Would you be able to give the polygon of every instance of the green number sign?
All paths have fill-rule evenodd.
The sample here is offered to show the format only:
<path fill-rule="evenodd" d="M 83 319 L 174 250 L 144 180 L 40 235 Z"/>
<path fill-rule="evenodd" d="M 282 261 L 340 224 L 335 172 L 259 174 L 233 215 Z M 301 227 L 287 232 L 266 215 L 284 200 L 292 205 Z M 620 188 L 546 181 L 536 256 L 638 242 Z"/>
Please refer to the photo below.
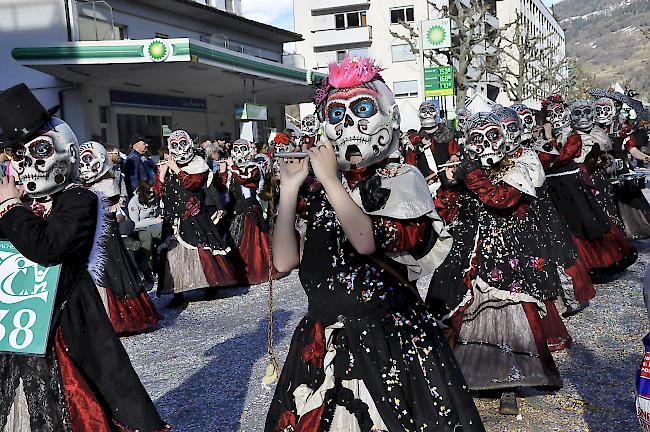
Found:
<path fill-rule="evenodd" d="M 0 241 L 0 352 L 9 352 L 30 355 L 44 355 L 46 350 L 60 270 L 60 266 L 45 267 L 26 259 L 9 241 Z"/>
<path fill-rule="evenodd" d="M 424 68 L 425 96 L 429 97 L 448 96 L 454 95 L 454 88 L 453 67 L 449 66 L 442 67 Z"/>

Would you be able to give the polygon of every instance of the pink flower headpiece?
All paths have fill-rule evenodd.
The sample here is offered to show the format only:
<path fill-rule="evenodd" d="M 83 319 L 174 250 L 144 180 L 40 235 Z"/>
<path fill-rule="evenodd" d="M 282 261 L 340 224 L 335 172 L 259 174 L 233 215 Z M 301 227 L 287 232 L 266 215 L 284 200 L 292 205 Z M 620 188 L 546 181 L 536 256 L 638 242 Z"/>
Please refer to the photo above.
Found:
<path fill-rule="evenodd" d="M 355 87 L 376 80 L 384 81 L 380 74 L 383 69 L 377 65 L 373 59 L 365 57 L 360 58 L 354 57 L 350 57 L 346 55 L 341 63 L 331 63 L 329 66 L 329 75 L 322 83 L 320 88 L 314 97 L 314 103 L 318 108 L 327 98 L 331 89 L 342 89 Z"/>

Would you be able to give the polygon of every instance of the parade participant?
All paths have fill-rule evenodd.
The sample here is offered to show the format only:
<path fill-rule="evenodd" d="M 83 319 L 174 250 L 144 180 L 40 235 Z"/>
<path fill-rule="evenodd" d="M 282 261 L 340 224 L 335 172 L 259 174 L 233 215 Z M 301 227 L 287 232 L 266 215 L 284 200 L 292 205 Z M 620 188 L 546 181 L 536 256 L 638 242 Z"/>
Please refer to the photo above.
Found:
<path fill-rule="evenodd" d="M 0 128 L 7 134 L 2 146 L 13 149 L 14 158 L 12 164 L 24 181 L 25 192 L 32 201 L 30 209 L 21 202 L 21 194 L 10 177 L 0 183 L 0 232 L 28 259 L 43 266 L 61 265 L 47 347 L 44 357 L 0 353 L 0 379 L 3 384 L 0 390 L 0 427 L 6 431 L 36 431 L 109 432 L 117 430 L 163 431 L 172 429 L 165 425 L 134 370 L 127 354 L 116 335 L 106 314 L 91 275 L 101 271 L 102 244 L 99 240 L 102 225 L 99 199 L 95 194 L 72 183 L 77 176 L 79 154 L 76 136 L 66 123 L 52 116 L 55 109 L 46 111 L 25 85 L 21 84 L 0 93 Z"/>
<path fill-rule="evenodd" d="M 254 162 L 255 146 L 246 140 L 238 139 L 233 143 L 230 163 L 222 165 L 216 184 L 218 190 L 229 192 L 229 226 L 230 235 L 238 251 L 239 257 L 239 263 L 237 271 L 240 283 L 255 285 L 267 281 L 269 277 L 270 253 L 268 226 L 264 217 L 261 205 L 257 197 L 262 180 L 262 171 L 259 165 Z"/>
<path fill-rule="evenodd" d="M 430 190 L 434 193 L 440 186 L 438 175 L 438 166 L 442 165 L 448 162 L 454 162 L 458 160 L 456 156 L 458 150 L 453 131 L 448 128 L 445 124 L 439 122 L 438 115 L 439 115 L 437 106 L 432 101 L 425 101 L 421 103 L 419 110 L 419 116 L 421 124 L 421 130 L 416 134 L 410 135 L 409 139 L 413 147 L 414 155 L 407 155 L 405 160 L 410 161 L 415 160 L 414 165 L 418 168 L 425 178 L 430 186 Z"/>
<path fill-rule="evenodd" d="M 636 261 L 636 252 L 625 238 L 624 233 L 612 223 L 611 219 L 592 191 L 593 184 L 584 167 L 582 135 L 572 129 L 570 116 L 566 106 L 558 97 L 543 102 L 545 117 L 550 125 L 545 135 L 559 150 L 559 155 L 552 161 L 547 176 L 547 183 L 549 187 L 549 193 L 557 209 L 571 231 L 581 261 L 585 268 L 594 274 L 598 272 L 610 273 L 620 271 Z"/>
<path fill-rule="evenodd" d="M 265 430 L 380 431 L 434 430 L 439 431 L 484 431 L 482 423 L 451 351 L 436 322 L 407 281 L 409 277 L 422 275 L 439 264 L 447 252 L 448 235 L 432 228 L 440 226 L 426 183 L 420 173 L 410 165 L 386 164 L 386 158 L 398 147 L 400 118 L 393 94 L 380 77 L 380 69 L 369 59 L 346 58 L 340 64 L 331 64 L 329 76 L 315 98 L 320 117 L 325 120 L 323 140 L 308 152 L 309 159 L 281 163 L 281 197 L 273 244 L 276 267 L 286 271 L 298 266 L 301 281 L 308 297 L 308 312 L 297 328 L 268 414 Z M 308 174 L 310 164 L 323 188 L 298 205 L 298 192 Z M 294 227 L 297 207 L 307 222 L 306 242 L 301 260 Z M 337 164 L 345 178 L 346 187 L 337 175 Z"/>
<path fill-rule="evenodd" d="M 302 136 L 300 146 L 303 150 L 307 150 L 315 145 L 318 138 L 318 135 L 321 125 L 316 115 L 312 114 L 309 114 L 302 119 L 301 124 L 301 128 Z"/>
<path fill-rule="evenodd" d="M 501 414 L 517 415 L 518 407 L 515 392 L 517 388 L 542 386 L 557 388 L 563 384 L 547 344 L 548 338 L 540 317 L 548 313 L 546 300 L 553 299 L 561 289 L 557 268 L 551 260 L 552 255 L 532 208 L 538 184 L 531 179 L 543 178 L 543 169 L 539 161 L 532 157 L 507 155 L 506 131 L 496 113 L 476 113 L 467 120 L 463 161 L 451 178 L 453 186 L 436 197 L 436 206 L 449 223 L 454 242 L 449 258 L 434 272 L 426 301 L 449 320 L 457 335 L 454 352 L 470 389 L 502 391 L 499 410 Z"/>
<path fill-rule="evenodd" d="M 629 122 L 621 122 L 616 117 L 617 108 L 612 99 L 604 97 L 595 101 L 595 122 L 604 129 L 612 143 L 612 154 L 616 159 L 614 165 L 614 173 L 616 177 L 621 176 L 621 180 L 618 181 L 614 190 L 614 194 L 619 215 L 627 236 L 631 238 L 645 238 L 650 237 L 650 206 L 636 180 L 633 171 L 630 166 L 630 157 L 645 163 L 650 162 L 650 157 L 640 150 L 632 127 Z"/>
<path fill-rule="evenodd" d="M 160 161 L 158 173 L 153 188 L 155 195 L 162 199 L 164 210 L 163 240 L 158 290 L 159 294 L 175 294 L 172 306 L 182 305 L 183 299 L 182 293 L 199 288 L 212 288 L 236 285 L 238 280 L 228 255 L 230 249 L 205 210 L 205 186 L 211 183 L 212 173 L 203 159 L 194 154 L 192 141 L 188 133 L 182 130 L 176 130 L 168 137 L 169 157 Z"/>
<path fill-rule="evenodd" d="M 79 145 L 79 180 L 88 188 L 99 195 L 102 200 L 104 216 L 107 224 L 104 238 L 106 255 L 102 274 L 95 281 L 105 302 L 106 310 L 117 333 L 133 333 L 146 330 L 156 324 L 162 317 L 156 310 L 145 289 L 136 264 L 129 254 L 120 234 L 116 213 L 124 205 L 121 200 L 119 181 L 113 176 L 106 149 L 98 142 L 90 141 Z"/>
<path fill-rule="evenodd" d="M 457 143 L 457 146 L 459 149 L 462 148 L 465 142 L 464 128 L 467 120 L 471 115 L 471 113 L 466 107 L 461 107 L 456 110 L 456 126 L 455 139 Z"/>

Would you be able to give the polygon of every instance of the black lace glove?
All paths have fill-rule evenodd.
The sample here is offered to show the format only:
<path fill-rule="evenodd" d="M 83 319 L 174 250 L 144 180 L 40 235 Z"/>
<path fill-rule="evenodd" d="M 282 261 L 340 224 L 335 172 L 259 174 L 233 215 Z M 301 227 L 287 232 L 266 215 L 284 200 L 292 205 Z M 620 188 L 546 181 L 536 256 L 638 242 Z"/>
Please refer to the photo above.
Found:
<path fill-rule="evenodd" d="M 378 176 L 374 175 L 364 180 L 360 181 L 358 186 L 359 188 L 361 200 L 364 208 L 367 212 L 374 212 L 383 208 L 386 204 L 391 193 L 390 189 L 384 188 L 381 187 L 381 180 Z"/>

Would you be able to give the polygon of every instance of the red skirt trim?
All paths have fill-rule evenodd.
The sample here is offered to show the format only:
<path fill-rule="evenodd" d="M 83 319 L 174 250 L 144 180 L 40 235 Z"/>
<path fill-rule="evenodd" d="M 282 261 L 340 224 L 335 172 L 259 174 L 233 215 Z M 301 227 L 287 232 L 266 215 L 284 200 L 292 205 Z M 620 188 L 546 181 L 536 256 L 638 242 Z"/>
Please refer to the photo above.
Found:
<path fill-rule="evenodd" d="M 545 304 L 547 309 L 547 315 L 541 319 L 541 326 L 545 332 L 548 347 L 551 352 L 559 351 L 567 348 L 571 345 L 572 339 L 562 319 L 559 314 L 553 301 L 545 300 Z"/>
<path fill-rule="evenodd" d="M 611 229 L 602 239 L 590 240 L 586 240 L 574 237 L 574 240 L 578 250 L 580 259 L 587 270 L 596 269 L 604 269 L 613 265 L 624 259 L 627 256 L 634 252 L 634 249 L 626 238 L 623 232 L 614 225 Z"/>
<path fill-rule="evenodd" d="M 231 263 L 227 256 L 218 255 L 214 255 L 209 251 L 204 249 L 202 245 L 198 245 L 197 250 L 202 269 L 206 279 L 210 287 L 216 287 L 233 286 L 238 284 L 238 279 Z"/>
<path fill-rule="evenodd" d="M 158 313 L 146 291 L 141 291 L 135 298 L 127 298 L 117 299 L 114 295 L 111 290 L 106 290 L 108 301 L 109 317 L 116 333 L 121 334 L 126 333 L 131 334 L 144 331 L 155 325 L 159 321 L 163 319 L 162 315 Z"/>
<path fill-rule="evenodd" d="M 55 348 L 60 370 L 61 377 L 73 431 L 76 432 L 110 432 L 113 430 L 107 414 L 104 410 L 80 372 L 76 367 L 70 357 L 67 353 L 68 349 L 60 329 L 57 329 L 55 336 Z"/>
<path fill-rule="evenodd" d="M 579 258 L 578 261 L 571 267 L 564 270 L 572 279 L 573 287 L 576 299 L 580 305 L 585 305 L 596 296 L 596 291 L 587 270 Z"/>
<path fill-rule="evenodd" d="M 270 243 L 269 234 L 262 231 L 259 228 L 249 217 L 244 217 L 244 229 L 241 243 L 239 249 L 240 255 L 245 266 L 244 274 L 245 280 L 241 282 L 244 282 L 251 285 L 255 285 L 267 282 L 269 278 L 270 252 Z M 277 279 L 281 275 L 273 268 L 272 278 Z"/>

